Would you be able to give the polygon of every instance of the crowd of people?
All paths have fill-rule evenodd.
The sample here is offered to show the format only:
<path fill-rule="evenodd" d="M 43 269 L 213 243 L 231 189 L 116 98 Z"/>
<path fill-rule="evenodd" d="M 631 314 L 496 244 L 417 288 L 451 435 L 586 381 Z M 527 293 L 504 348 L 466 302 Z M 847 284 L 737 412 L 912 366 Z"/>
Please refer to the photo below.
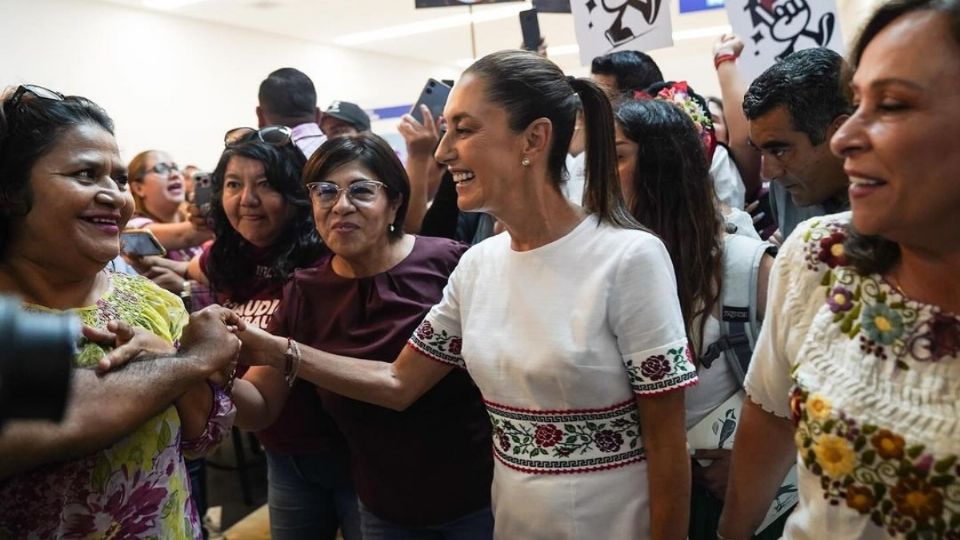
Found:
<path fill-rule="evenodd" d="M 631 50 L 595 58 L 591 78 L 570 77 L 540 53 L 507 50 L 483 56 L 461 74 L 440 118 L 404 116 L 398 129 L 407 144 L 407 163 L 370 128 L 370 119 L 357 104 L 339 100 L 320 111 L 311 79 L 293 67 L 273 71 L 258 88 L 257 126 L 226 129 L 223 152 L 210 175 L 149 149 L 122 163 L 111 119 L 97 103 L 31 84 L 7 89 L 0 98 L 0 293 L 18 295 L 29 312 L 75 312 L 83 322 L 68 408 L 61 424 L 13 420 L 0 433 L 0 538 L 204 538 L 202 459 L 234 427 L 254 432 L 266 453 L 271 537 L 279 539 L 658 539 L 837 538 L 960 539 L 960 92 L 960 6 L 958 0 L 887 0 L 870 16 L 847 61 L 828 48 L 794 51 L 747 85 L 736 65 L 744 43 L 724 35 L 713 48 L 721 97 L 704 98 L 682 80 L 669 82 L 649 55 Z M 146 230 L 163 248 L 158 256 L 121 249 L 121 233 Z M 710 422 L 717 443 L 691 445 L 687 438 Z"/>

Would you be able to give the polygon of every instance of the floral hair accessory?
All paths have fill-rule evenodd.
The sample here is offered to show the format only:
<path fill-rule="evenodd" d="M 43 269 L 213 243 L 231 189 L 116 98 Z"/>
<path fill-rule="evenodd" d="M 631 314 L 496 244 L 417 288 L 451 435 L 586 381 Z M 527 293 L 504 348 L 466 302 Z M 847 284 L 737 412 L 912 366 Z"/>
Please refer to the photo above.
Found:
<path fill-rule="evenodd" d="M 693 91 L 685 81 L 672 82 L 658 83 L 648 88 L 644 91 L 638 91 L 634 92 L 634 98 L 639 100 L 652 99 L 660 99 L 674 104 L 686 113 L 693 121 L 703 144 L 708 161 L 712 161 L 713 156 L 717 143 L 714 126 L 704 99 Z"/>

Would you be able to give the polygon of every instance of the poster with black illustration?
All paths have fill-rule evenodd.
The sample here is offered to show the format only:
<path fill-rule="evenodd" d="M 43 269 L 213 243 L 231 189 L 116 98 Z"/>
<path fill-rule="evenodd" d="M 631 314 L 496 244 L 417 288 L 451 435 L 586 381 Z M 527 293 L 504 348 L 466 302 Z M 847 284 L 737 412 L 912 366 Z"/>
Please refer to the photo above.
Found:
<path fill-rule="evenodd" d="M 733 31 L 743 39 L 745 47 L 740 57 L 740 68 L 746 79 L 751 80 L 777 61 L 795 51 L 815 47 L 827 47 L 844 55 L 843 44 L 838 21 L 836 0 L 726 0 L 726 8 Z"/>
<path fill-rule="evenodd" d="M 615 51 L 624 50 L 649 50 L 673 45 L 669 2 L 665 0 L 570 0 L 582 65 L 589 65 L 593 58 Z"/>

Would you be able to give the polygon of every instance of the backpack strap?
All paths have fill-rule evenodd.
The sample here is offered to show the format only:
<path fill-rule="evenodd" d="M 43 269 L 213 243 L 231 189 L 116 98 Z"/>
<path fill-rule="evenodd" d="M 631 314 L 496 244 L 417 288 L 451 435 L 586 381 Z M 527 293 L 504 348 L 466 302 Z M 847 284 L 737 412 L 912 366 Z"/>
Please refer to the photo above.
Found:
<path fill-rule="evenodd" d="M 738 381 L 742 386 L 760 328 L 756 303 L 759 268 L 763 255 L 768 253 L 775 254 L 777 248 L 769 243 L 742 235 L 726 234 L 724 240 L 723 263 L 723 272 L 720 295 L 721 309 L 721 338 L 708 346 L 700 362 L 707 367 L 722 354 Z"/>

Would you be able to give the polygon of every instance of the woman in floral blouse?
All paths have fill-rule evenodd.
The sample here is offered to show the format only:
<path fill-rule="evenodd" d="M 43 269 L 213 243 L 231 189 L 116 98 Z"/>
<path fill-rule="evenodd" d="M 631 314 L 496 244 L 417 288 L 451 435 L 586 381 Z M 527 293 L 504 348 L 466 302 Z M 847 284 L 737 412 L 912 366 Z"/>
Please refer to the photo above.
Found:
<path fill-rule="evenodd" d="M 960 3 L 956 0 L 895 0 L 882 5 L 867 24 L 852 57 L 857 67 L 852 86 L 857 109 L 830 141 L 834 152 L 845 159 L 852 213 L 816 218 L 801 225 L 785 244 L 775 264 L 766 318 L 746 384 L 750 400 L 745 405 L 734 451 L 733 471 L 720 531 L 725 538 L 749 538 L 790 464 L 797 462 L 800 502 L 783 530 L 786 538 L 879 539 L 960 538 L 960 269 L 960 92 Z"/>
<path fill-rule="evenodd" d="M 71 401 L 63 423 L 57 426 L 36 422 L 10 423 L 0 438 L 0 538 L 202 538 L 198 517 L 191 501 L 183 454 L 200 454 L 219 441 L 232 422 L 233 405 L 223 391 L 205 380 L 232 362 L 240 346 L 223 323 L 240 324 L 223 308 L 212 308 L 192 318 L 190 327 L 184 330 L 187 316 L 180 300 L 145 279 L 106 271 L 105 266 L 118 255 L 119 233 L 130 216 L 133 204 L 124 177 L 111 122 L 102 109 L 84 98 L 67 97 L 37 86 L 22 86 L 1 103 L 0 132 L 0 293 L 21 296 L 27 310 L 45 312 L 72 311 L 88 326 L 87 336 L 136 348 L 147 348 L 164 357 L 135 363 L 98 378 L 93 372 L 111 347 L 92 342 L 83 343 L 76 359 Z M 172 344 L 181 339 L 181 353 L 171 355 Z"/>

